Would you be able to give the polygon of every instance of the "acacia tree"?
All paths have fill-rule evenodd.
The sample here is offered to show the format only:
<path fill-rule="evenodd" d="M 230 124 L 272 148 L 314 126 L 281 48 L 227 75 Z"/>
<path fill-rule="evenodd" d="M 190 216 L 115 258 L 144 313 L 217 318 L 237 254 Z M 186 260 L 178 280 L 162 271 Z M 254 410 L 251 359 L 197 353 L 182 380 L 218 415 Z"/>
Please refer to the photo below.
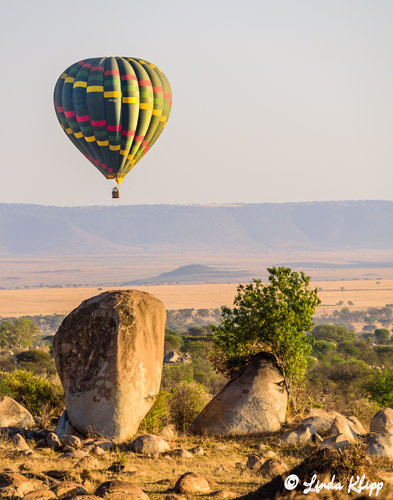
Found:
<path fill-rule="evenodd" d="M 261 351 L 270 351 L 275 355 L 285 380 L 286 387 L 290 395 L 294 382 L 299 381 L 304 377 L 307 366 L 307 355 L 311 352 L 312 338 L 304 334 L 313 328 L 312 318 L 316 308 L 320 303 L 316 289 L 309 289 L 310 278 L 302 272 L 298 273 L 286 267 L 273 267 L 267 269 L 269 274 L 269 284 L 264 284 L 258 279 L 254 279 L 252 283 L 238 286 L 233 309 L 224 306 L 221 311 L 221 320 L 218 326 L 212 326 L 214 346 L 211 360 L 218 371 L 230 378 L 246 367 L 252 356 Z"/>

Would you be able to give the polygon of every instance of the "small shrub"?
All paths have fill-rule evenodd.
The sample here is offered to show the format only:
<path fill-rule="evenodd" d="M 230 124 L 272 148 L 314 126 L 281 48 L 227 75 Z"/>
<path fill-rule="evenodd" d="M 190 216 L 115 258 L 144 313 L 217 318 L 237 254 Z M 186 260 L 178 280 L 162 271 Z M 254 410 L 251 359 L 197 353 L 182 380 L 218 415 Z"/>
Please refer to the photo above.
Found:
<path fill-rule="evenodd" d="M 203 385 L 196 382 L 181 381 L 174 387 L 170 403 L 170 413 L 172 422 L 178 431 L 183 432 L 187 430 L 209 400 L 209 395 Z"/>
<path fill-rule="evenodd" d="M 149 433 L 156 433 L 160 431 L 164 427 L 170 423 L 170 413 L 169 406 L 170 394 L 168 391 L 162 390 L 158 394 L 154 403 L 150 411 L 144 418 L 141 423 L 139 427 L 139 431 Z"/>
<path fill-rule="evenodd" d="M 11 397 L 35 415 L 40 414 L 41 410 L 47 412 L 51 409 L 55 413 L 60 414 L 64 406 L 64 397 L 62 388 L 58 385 L 50 381 L 25 370 L 16 370 L 12 372 L 0 372 L 0 395 Z"/>

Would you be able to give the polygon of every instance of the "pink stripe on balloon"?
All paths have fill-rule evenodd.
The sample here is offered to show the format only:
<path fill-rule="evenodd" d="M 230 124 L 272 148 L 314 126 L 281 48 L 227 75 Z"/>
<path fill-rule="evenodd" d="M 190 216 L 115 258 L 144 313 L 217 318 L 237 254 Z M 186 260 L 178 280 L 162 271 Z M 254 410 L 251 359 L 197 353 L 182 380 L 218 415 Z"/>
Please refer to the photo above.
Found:
<path fill-rule="evenodd" d="M 120 131 L 122 129 L 122 125 L 117 126 L 107 125 L 107 130 L 110 131 Z"/>
<path fill-rule="evenodd" d="M 127 75 L 122 75 L 121 78 L 122 81 L 127 80 L 134 80 L 136 81 L 137 79 L 135 75 L 129 74 L 125 74 Z"/>
<path fill-rule="evenodd" d="M 65 112 L 65 117 L 70 118 L 70 117 L 74 117 L 75 116 L 75 112 L 73 111 L 67 111 L 69 112 Z"/>
<path fill-rule="evenodd" d="M 78 122 L 80 122 L 89 121 L 90 119 L 89 115 L 84 115 L 80 116 L 77 116 L 76 118 Z"/>
<path fill-rule="evenodd" d="M 138 85 L 141 86 L 152 86 L 152 84 L 150 80 L 140 80 L 139 82 L 138 80 Z"/>
<path fill-rule="evenodd" d="M 135 130 L 131 131 L 123 130 L 122 133 L 123 136 L 127 136 L 131 137 L 135 135 Z"/>
<path fill-rule="evenodd" d="M 106 124 L 106 120 L 101 120 L 99 121 L 91 121 L 91 125 L 94 126 L 105 126 Z"/>
<path fill-rule="evenodd" d="M 105 71 L 105 68 L 101 66 L 95 66 L 91 68 L 91 71 Z"/>
<path fill-rule="evenodd" d="M 61 113 L 64 112 L 64 108 L 62 106 L 58 106 L 57 109 L 57 110 L 60 114 L 61 111 Z"/>
<path fill-rule="evenodd" d="M 84 67 L 88 68 L 92 68 L 92 64 L 88 63 L 84 63 L 83 66 Z"/>
<path fill-rule="evenodd" d="M 161 86 L 155 86 L 154 88 L 153 86 L 153 91 L 156 92 L 163 92 L 163 87 Z"/>
<path fill-rule="evenodd" d="M 164 98 L 166 99 L 170 99 L 171 98 L 171 94 L 169 93 L 164 93 Z"/>
<path fill-rule="evenodd" d="M 135 141 L 138 141 L 139 142 L 143 140 L 144 138 L 144 136 L 135 136 Z"/>
<path fill-rule="evenodd" d="M 104 76 L 113 75 L 120 75 L 119 71 L 117 70 L 107 70 L 104 72 Z"/>

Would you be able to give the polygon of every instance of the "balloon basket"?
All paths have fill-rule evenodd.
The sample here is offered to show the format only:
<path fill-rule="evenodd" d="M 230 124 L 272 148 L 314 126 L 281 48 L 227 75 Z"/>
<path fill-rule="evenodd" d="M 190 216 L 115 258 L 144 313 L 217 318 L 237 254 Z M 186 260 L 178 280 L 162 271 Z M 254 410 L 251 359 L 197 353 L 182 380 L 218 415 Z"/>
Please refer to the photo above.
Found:
<path fill-rule="evenodd" d="M 119 189 L 115 187 L 114 189 L 113 187 L 112 194 L 112 198 L 114 199 L 118 199 L 120 196 Z"/>

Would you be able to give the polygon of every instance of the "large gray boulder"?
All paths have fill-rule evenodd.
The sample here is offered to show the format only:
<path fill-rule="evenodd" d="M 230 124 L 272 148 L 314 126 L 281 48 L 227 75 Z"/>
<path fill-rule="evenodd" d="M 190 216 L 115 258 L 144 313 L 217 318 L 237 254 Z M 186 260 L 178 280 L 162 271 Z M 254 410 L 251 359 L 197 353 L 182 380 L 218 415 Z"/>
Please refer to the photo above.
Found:
<path fill-rule="evenodd" d="M 262 352 L 253 357 L 244 371 L 233 378 L 208 404 L 192 424 L 190 431 L 197 434 L 226 435 L 248 435 L 273 432 L 279 430 L 286 417 L 287 399 L 287 392 L 284 386 L 284 380 L 277 364 L 276 358 L 270 353 Z"/>
<path fill-rule="evenodd" d="M 123 442 L 134 435 L 141 421 L 150 409 L 159 390 L 162 368 L 166 313 L 163 303 L 148 293 L 132 290 L 106 292 L 86 300 L 66 317 L 56 333 L 54 340 L 54 349 L 57 368 L 64 388 L 68 418 L 73 427 L 83 435 L 91 431 Z"/>
<path fill-rule="evenodd" d="M 0 401 L 0 427 L 15 427 L 30 428 L 35 425 L 34 419 L 30 412 L 10 397 L 4 396 Z"/>

